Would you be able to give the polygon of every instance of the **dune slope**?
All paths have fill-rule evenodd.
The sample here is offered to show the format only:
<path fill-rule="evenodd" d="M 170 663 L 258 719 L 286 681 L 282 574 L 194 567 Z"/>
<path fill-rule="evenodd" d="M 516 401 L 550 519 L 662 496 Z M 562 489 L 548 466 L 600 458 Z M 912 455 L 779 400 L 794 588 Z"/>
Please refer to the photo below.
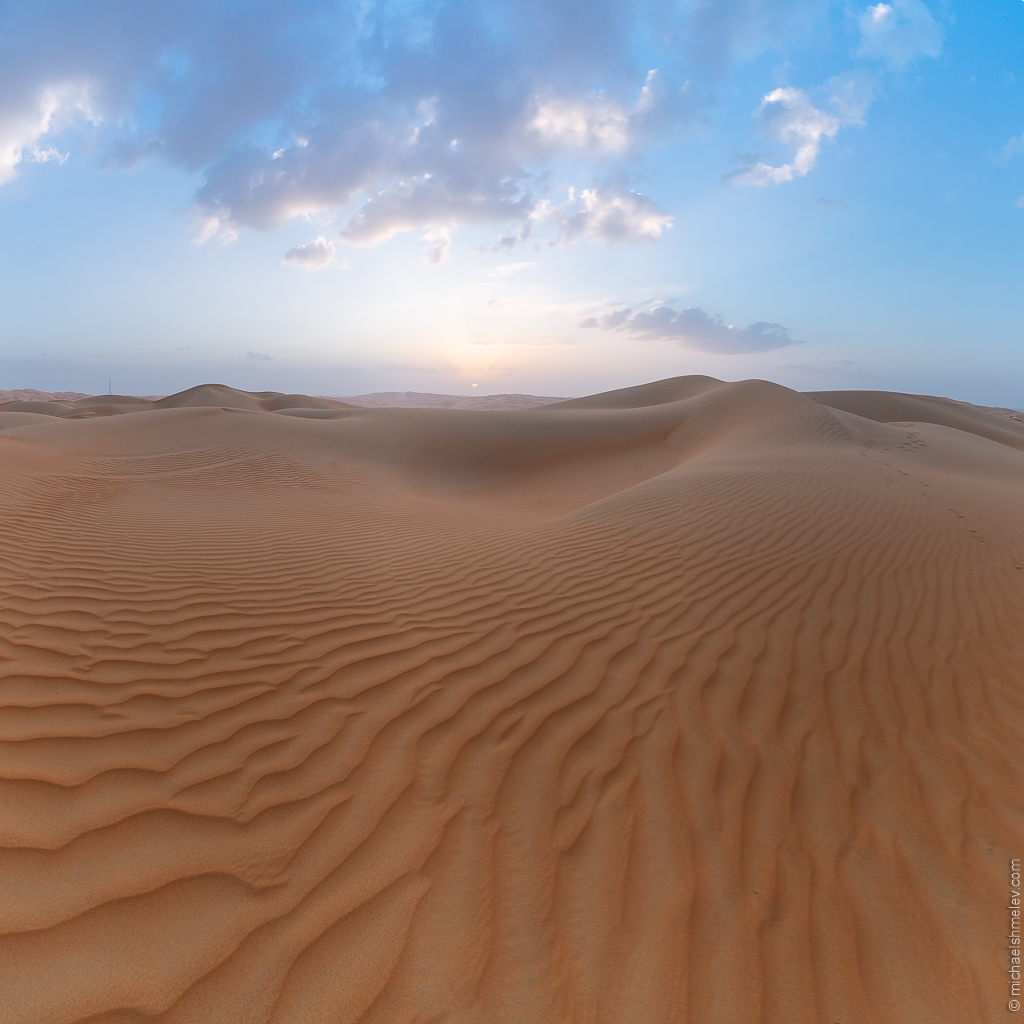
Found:
<path fill-rule="evenodd" d="M 350 408 L 343 403 L 206 386 L 150 404 L 116 396 L 0 410 L 0 1020 L 31 1024 L 243 1024 L 295 1022 L 550 1024 L 990 1022 L 1006 1015 L 1008 859 L 1024 855 L 1024 450 L 1021 424 L 975 409 L 971 429 L 930 420 L 911 402 L 887 423 L 832 396 L 807 397 L 764 382 L 681 378 L 605 396 L 514 412 Z"/>

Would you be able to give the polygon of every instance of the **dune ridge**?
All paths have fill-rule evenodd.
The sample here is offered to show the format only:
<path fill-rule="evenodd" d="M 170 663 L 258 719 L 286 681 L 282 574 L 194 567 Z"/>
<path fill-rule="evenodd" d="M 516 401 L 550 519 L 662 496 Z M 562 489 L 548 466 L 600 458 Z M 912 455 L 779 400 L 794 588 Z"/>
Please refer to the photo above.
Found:
<path fill-rule="evenodd" d="M 518 394 L 456 396 L 444 394 L 408 392 L 385 392 L 351 396 L 342 396 L 339 400 L 362 407 L 443 408 L 488 410 L 504 410 L 535 407 L 562 402 L 564 398 Z"/>
<path fill-rule="evenodd" d="M 766 382 L 687 377 L 521 411 L 361 408 L 331 400 L 203 386 L 153 403 L 122 396 L 1 406 L 0 693 L 0 1019 L 35 1024 L 329 1022 L 478 1024 L 994 1022 L 1006 1013 L 1007 862 L 1024 850 L 1020 799 L 1024 742 L 1024 425 L 996 412 L 905 396 L 802 395 Z"/>
<path fill-rule="evenodd" d="M 447 408 L 486 410 L 505 410 L 534 407 L 566 401 L 564 398 L 518 394 L 477 395 L 463 396 L 429 393 L 403 392 L 385 392 L 353 396 L 318 396 L 327 400 L 360 407 Z M 82 405 L 81 400 L 89 398 L 109 399 L 114 396 L 95 396 L 71 392 L 52 393 L 29 389 L 13 391 L 0 390 L 0 405 L 15 402 L 35 403 L 54 402 Z M 138 402 L 158 402 L 171 396 L 149 395 L 133 399 Z M 121 405 L 130 404 L 132 396 L 118 396 Z M 291 400 L 308 400 L 310 396 L 284 396 Z M 239 395 L 246 393 L 228 389 Z M 261 393 L 265 395 L 275 395 L 279 393 Z M 211 387 L 224 388 L 223 384 Z"/>
<path fill-rule="evenodd" d="M 72 392 L 48 392 L 32 389 L 0 390 L 0 405 L 10 402 L 20 401 L 38 402 L 56 400 L 73 401 L 90 396 L 84 393 Z"/>

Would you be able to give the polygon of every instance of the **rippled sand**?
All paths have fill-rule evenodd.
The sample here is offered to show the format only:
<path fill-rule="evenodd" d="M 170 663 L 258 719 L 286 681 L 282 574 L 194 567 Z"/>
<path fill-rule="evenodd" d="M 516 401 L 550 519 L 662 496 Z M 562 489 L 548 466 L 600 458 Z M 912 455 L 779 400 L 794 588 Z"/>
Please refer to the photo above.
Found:
<path fill-rule="evenodd" d="M 1006 1017 L 1008 858 L 1024 854 L 1024 425 L 1009 414 L 915 396 L 857 393 L 804 396 L 765 382 L 688 377 L 540 408 L 506 412 L 355 408 L 333 401 L 204 387 L 153 403 L 114 397 L 0 406 L 0 1014 L 2 1022 L 484 1024 L 869 1024 L 967 1024 Z"/>

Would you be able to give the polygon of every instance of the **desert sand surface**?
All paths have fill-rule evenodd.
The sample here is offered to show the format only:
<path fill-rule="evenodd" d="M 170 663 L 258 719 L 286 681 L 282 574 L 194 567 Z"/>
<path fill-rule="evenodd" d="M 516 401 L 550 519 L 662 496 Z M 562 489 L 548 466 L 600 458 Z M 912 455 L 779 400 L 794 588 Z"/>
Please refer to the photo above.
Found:
<path fill-rule="evenodd" d="M 380 392 L 349 397 L 322 396 L 360 407 L 443 408 L 490 410 L 504 410 L 535 407 L 565 401 L 565 397 L 538 396 L 519 394 L 508 394 L 461 396 L 431 393 L 403 392 Z M 57 401 L 73 403 L 79 399 L 96 397 L 85 393 L 67 392 L 46 392 L 29 389 L 25 390 L 0 390 L 0 405 L 13 402 L 48 402 Z M 140 400 L 157 401 L 168 396 L 148 395 Z M 113 396 L 98 396 L 109 398 Z"/>
<path fill-rule="evenodd" d="M 0 405 L 12 402 L 19 402 L 70 401 L 74 401 L 82 398 L 93 397 L 84 393 L 72 392 L 48 392 L 32 389 L 0 390 Z"/>
<path fill-rule="evenodd" d="M 364 408 L 329 400 L 204 386 L 152 403 L 120 395 L 0 406 L 0 1020 L 28 1024 L 341 1024 L 970 1024 L 1007 1018 L 1009 858 L 1024 856 L 1024 424 L 1004 413 L 914 395 L 844 392 L 806 396 L 768 382 L 685 377 L 520 411 Z"/>

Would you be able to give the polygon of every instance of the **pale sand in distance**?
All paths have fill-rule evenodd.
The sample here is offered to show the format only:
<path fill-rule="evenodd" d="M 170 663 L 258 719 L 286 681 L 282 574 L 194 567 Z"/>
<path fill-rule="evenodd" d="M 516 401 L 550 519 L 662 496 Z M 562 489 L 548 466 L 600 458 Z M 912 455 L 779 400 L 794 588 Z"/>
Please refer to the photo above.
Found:
<path fill-rule="evenodd" d="M 203 386 L 154 403 L 113 396 L 0 407 L 0 688 L 0 1019 L 6 1022 L 479 1024 L 819 1024 L 961 1024 L 1002 1021 L 1007 1013 L 1009 858 L 1024 856 L 1024 424 L 1015 413 L 886 392 L 802 395 L 771 383 L 687 377 L 516 412 L 358 407 L 320 399 Z"/>
<path fill-rule="evenodd" d="M 381 392 L 350 397 L 322 396 L 332 398 L 344 403 L 364 407 L 439 408 L 482 409 L 501 410 L 536 407 L 566 401 L 566 397 L 553 397 L 513 394 L 459 396 L 443 394 L 408 392 Z M 54 393 L 31 390 L 9 391 L 0 390 L 0 404 L 15 402 L 73 401 L 94 396 L 71 392 Z M 157 400 L 167 396 L 144 396 L 148 400 Z"/>

